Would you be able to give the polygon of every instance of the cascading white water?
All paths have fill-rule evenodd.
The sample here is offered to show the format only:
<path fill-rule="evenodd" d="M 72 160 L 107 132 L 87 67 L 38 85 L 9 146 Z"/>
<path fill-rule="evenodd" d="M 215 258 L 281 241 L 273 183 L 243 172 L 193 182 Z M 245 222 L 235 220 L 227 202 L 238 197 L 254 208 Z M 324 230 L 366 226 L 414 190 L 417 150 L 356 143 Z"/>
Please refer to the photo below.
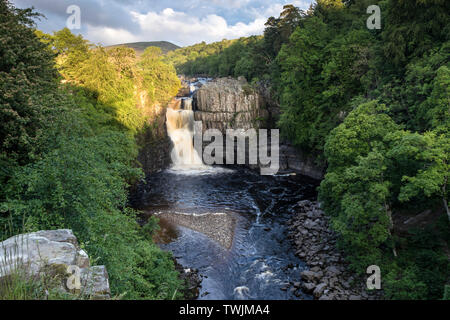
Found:
<path fill-rule="evenodd" d="M 173 144 L 173 148 L 171 154 L 173 165 L 171 169 L 178 174 L 189 175 L 206 175 L 220 173 L 228 173 L 233 172 L 233 170 L 203 164 L 202 158 L 194 147 L 193 141 L 194 133 L 194 120 L 193 101 L 192 94 L 202 86 L 212 79 L 209 78 L 199 78 L 198 81 L 189 84 L 190 93 L 190 97 L 184 97 L 176 104 L 174 108 L 167 108 L 166 115 L 166 124 L 168 134 Z M 179 110 L 180 106 L 183 109 Z"/>
<path fill-rule="evenodd" d="M 206 168 L 197 152 L 194 148 L 193 144 L 194 128 L 194 114 L 192 110 L 175 110 L 168 107 L 166 114 L 166 121 L 168 134 L 173 143 L 173 148 L 171 153 L 171 157 L 173 162 L 173 170 L 193 170 Z"/>
<path fill-rule="evenodd" d="M 181 105 L 183 110 L 193 110 L 192 105 L 193 99 L 188 97 L 187 98 L 183 98 L 182 101 Z"/>

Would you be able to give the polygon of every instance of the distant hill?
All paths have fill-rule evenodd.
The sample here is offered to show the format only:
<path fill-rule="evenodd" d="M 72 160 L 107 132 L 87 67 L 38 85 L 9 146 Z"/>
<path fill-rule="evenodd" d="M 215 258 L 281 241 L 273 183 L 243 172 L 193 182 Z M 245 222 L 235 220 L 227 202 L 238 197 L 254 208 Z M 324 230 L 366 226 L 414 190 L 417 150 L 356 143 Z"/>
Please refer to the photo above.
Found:
<path fill-rule="evenodd" d="M 165 54 L 171 51 L 173 51 L 180 48 L 180 47 L 172 43 L 165 41 L 152 41 L 150 42 L 142 42 L 128 43 L 109 46 L 106 48 L 122 47 L 126 47 L 134 49 L 136 52 L 137 56 L 139 56 L 143 53 L 146 48 L 152 46 L 161 48 L 162 52 Z"/>

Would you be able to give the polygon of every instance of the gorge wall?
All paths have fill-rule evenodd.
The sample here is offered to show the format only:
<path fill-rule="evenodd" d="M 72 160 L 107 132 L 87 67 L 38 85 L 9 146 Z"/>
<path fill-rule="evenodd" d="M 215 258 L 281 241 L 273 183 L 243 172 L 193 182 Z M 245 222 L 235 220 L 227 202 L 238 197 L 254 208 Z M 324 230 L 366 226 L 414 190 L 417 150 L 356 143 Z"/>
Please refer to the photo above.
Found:
<path fill-rule="evenodd" d="M 267 127 L 266 122 L 269 116 L 269 111 L 262 96 L 249 85 L 243 77 L 237 80 L 229 78 L 220 78 L 207 83 L 195 92 L 193 98 L 193 109 L 195 112 L 195 120 L 203 122 L 203 130 L 210 129 L 217 129 L 223 132 L 227 129 L 245 129 Z"/>
<path fill-rule="evenodd" d="M 141 165 L 146 175 L 156 172 L 161 169 L 167 168 L 171 164 L 170 153 L 172 146 L 171 140 L 168 136 L 165 123 L 165 118 L 166 108 L 157 105 L 152 107 L 153 113 L 148 117 L 148 121 L 145 127 L 138 133 L 136 137 L 139 148 L 138 161 Z"/>
<path fill-rule="evenodd" d="M 219 129 L 224 135 L 227 129 L 242 129 L 247 130 L 251 128 L 258 129 L 270 129 L 275 128 L 276 120 L 280 112 L 280 108 L 272 98 L 270 94 L 270 90 L 267 84 L 261 83 L 256 89 L 249 84 L 243 77 L 237 79 L 227 78 L 219 78 L 207 83 L 197 90 L 193 96 L 192 107 L 194 111 L 194 117 L 196 121 L 202 121 L 204 131 L 208 129 Z M 302 152 L 288 143 L 280 141 L 280 170 L 287 171 L 292 171 L 317 179 L 323 179 L 324 167 L 317 165 L 314 157 Z"/>
<path fill-rule="evenodd" d="M 265 84 L 261 82 L 257 88 L 252 87 L 242 76 L 237 79 L 229 78 L 219 78 L 206 83 L 193 93 L 192 99 L 182 100 L 184 96 L 189 97 L 190 93 L 188 85 L 180 90 L 178 98 L 169 103 L 168 108 L 179 109 L 186 108 L 186 101 L 190 102 L 188 107 L 194 111 L 194 120 L 202 121 L 203 131 L 210 129 L 217 129 L 225 134 L 227 129 L 270 129 L 275 128 L 277 118 L 280 112 L 280 108 L 270 94 L 270 88 Z M 167 133 L 166 124 L 166 108 L 157 105 L 152 107 L 152 113 L 145 128 L 137 136 L 137 141 L 140 149 L 139 151 L 138 160 L 147 175 L 169 167 L 171 163 L 170 153 L 173 147 L 172 143 Z M 317 165 L 316 158 L 296 148 L 287 142 L 280 141 L 280 170 L 296 172 L 319 180 L 323 178 L 324 167 Z"/>

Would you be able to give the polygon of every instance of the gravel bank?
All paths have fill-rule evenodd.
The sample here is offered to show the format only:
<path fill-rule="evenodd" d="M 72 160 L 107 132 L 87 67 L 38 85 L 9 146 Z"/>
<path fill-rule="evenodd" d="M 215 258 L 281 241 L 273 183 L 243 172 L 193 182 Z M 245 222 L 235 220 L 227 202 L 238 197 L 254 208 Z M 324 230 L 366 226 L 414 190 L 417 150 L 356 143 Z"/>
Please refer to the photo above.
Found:
<path fill-rule="evenodd" d="M 291 284 L 291 286 L 309 294 L 313 295 L 315 299 L 322 300 L 376 300 L 381 299 L 382 295 L 381 291 L 370 291 L 366 290 L 366 278 L 358 278 L 349 271 L 341 253 L 336 247 L 336 235 L 329 227 L 329 219 L 319 207 L 319 203 L 305 200 L 298 203 L 295 212 L 289 222 L 289 238 L 293 241 L 297 256 L 305 262 L 309 269 L 304 271 L 300 274 L 302 280 Z"/>

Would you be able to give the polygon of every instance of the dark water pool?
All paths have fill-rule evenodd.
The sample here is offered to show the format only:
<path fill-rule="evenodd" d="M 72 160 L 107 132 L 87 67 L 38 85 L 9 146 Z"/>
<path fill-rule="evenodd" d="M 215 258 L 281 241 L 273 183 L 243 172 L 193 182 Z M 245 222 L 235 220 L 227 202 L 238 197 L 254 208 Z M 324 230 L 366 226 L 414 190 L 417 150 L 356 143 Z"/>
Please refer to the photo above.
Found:
<path fill-rule="evenodd" d="M 288 239 L 286 222 L 289 217 L 292 207 L 298 200 L 315 198 L 315 182 L 305 177 L 288 175 L 272 176 L 262 176 L 250 170 L 213 168 L 209 170 L 175 171 L 167 170 L 147 177 L 147 183 L 132 202 L 147 214 L 157 214 L 160 218 L 161 232 L 158 238 L 161 248 L 172 251 L 179 263 L 185 266 L 198 269 L 203 278 L 199 299 L 309 299 L 309 296 L 282 289 L 289 282 L 298 280 L 300 272 L 305 266 L 295 255 Z"/>

